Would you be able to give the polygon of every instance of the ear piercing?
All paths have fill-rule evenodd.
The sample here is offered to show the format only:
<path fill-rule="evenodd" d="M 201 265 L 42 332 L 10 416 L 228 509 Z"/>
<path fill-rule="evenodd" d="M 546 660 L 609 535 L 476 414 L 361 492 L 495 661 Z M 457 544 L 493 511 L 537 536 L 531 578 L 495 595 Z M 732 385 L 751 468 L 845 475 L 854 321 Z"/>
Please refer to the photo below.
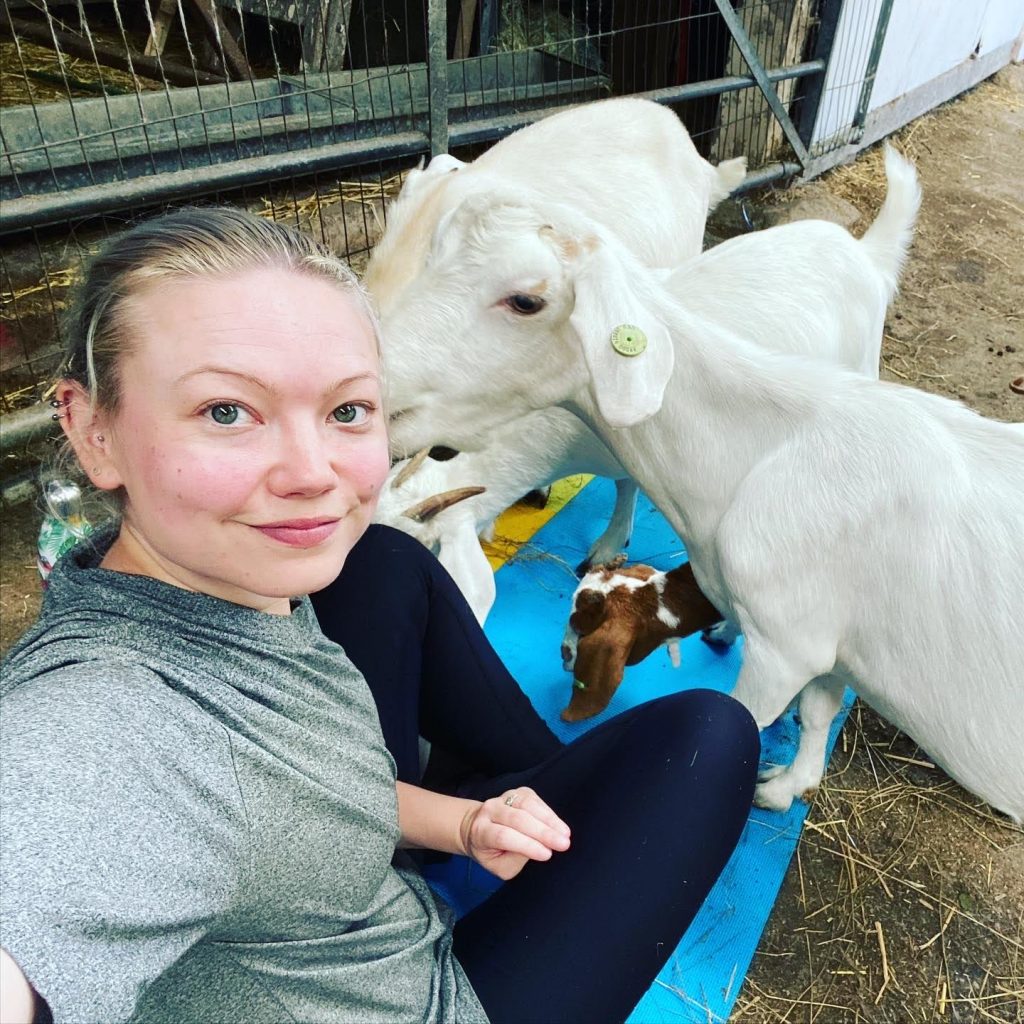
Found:
<path fill-rule="evenodd" d="M 50 406 L 56 410 L 62 409 L 67 403 L 57 399 L 52 399 L 49 403 Z M 63 417 L 62 412 L 56 411 L 52 414 L 51 419 L 55 422 L 60 421 Z"/>

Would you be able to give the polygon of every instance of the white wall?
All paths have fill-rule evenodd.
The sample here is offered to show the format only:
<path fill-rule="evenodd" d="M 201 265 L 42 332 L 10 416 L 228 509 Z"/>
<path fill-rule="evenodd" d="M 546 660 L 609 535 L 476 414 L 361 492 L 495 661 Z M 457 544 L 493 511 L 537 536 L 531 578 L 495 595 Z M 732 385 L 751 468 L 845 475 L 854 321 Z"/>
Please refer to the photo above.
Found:
<path fill-rule="evenodd" d="M 970 87 L 1019 54 L 1021 35 L 1024 31 L 1024 4 L 1019 0 L 894 0 L 870 102 L 866 136 L 878 137 L 884 126 L 889 131 Z M 856 142 L 849 131 L 858 105 L 882 0 L 846 0 L 843 6 L 813 139 L 814 152 L 837 143 Z"/>

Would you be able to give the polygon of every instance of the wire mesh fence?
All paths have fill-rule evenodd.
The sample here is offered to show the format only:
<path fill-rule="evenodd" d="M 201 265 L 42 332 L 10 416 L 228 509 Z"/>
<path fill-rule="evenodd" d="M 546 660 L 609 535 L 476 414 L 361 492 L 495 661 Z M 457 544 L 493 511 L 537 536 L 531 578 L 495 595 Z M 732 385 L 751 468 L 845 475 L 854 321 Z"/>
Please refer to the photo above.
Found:
<path fill-rule="evenodd" d="M 862 44 L 853 45 L 847 71 L 824 73 L 841 0 L 314 0 L 0 0 L 0 433 L 4 475 L 27 467 L 35 456 L 27 442 L 47 432 L 47 390 L 60 362 L 62 318 L 86 257 L 111 233 L 152 212 L 185 202 L 231 202 L 308 229 L 359 268 L 384 225 L 387 199 L 400 188 L 402 170 L 447 149 L 465 157 L 550 109 L 614 95 L 643 94 L 675 108 L 702 153 L 714 162 L 741 154 L 766 178 L 796 171 L 805 163 L 817 111 L 857 90 Z"/>

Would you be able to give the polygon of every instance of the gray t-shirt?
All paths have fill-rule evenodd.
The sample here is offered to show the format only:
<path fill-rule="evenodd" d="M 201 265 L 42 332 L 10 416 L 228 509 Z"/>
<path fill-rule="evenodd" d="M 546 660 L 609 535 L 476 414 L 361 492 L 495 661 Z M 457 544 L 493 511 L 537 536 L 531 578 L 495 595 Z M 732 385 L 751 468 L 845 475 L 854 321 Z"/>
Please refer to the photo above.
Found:
<path fill-rule="evenodd" d="M 4 661 L 0 683 L 0 873 L 0 941 L 51 1006 L 57 1022 L 325 1022 L 486 1021 L 486 1017 L 451 949 L 450 916 L 395 844 L 399 839 L 394 764 L 383 743 L 373 699 L 360 673 L 319 628 L 307 598 L 288 617 L 267 614 L 144 578 L 96 568 L 112 536 L 108 533 L 67 555 L 52 573 L 41 618 Z"/>

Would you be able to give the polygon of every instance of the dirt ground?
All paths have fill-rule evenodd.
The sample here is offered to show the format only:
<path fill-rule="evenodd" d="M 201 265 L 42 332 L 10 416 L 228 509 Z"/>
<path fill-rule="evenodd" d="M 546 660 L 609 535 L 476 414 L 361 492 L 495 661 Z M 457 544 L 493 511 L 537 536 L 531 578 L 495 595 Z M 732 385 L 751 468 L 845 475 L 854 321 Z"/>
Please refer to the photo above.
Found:
<path fill-rule="evenodd" d="M 809 814 L 806 830 L 732 1017 L 743 1022 L 837 1022 L 1024 1021 L 1024 831 L 999 818 L 946 778 L 915 745 L 858 703 L 842 735 L 825 784 Z M 1024 399 L 1008 386 L 1024 373 L 1024 191 L 1024 67 L 1018 64 L 902 131 L 895 141 L 917 164 L 924 192 L 919 228 L 900 292 L 887 321 L 883 377 L 959 399 L 991 418 L 1024 421 Z M 860 233 L 878 209 L 885 187 L 878 147 L 851 164 L 804 186 L 746 200 L 756 220 L 778 217 L 779 208 L 830 210 Z M 36 614 L 40 595 L 33 556 L 38 517 L 31 503 L 4 510 L 0 567 L 0 650 L 6 650 Z"/>

